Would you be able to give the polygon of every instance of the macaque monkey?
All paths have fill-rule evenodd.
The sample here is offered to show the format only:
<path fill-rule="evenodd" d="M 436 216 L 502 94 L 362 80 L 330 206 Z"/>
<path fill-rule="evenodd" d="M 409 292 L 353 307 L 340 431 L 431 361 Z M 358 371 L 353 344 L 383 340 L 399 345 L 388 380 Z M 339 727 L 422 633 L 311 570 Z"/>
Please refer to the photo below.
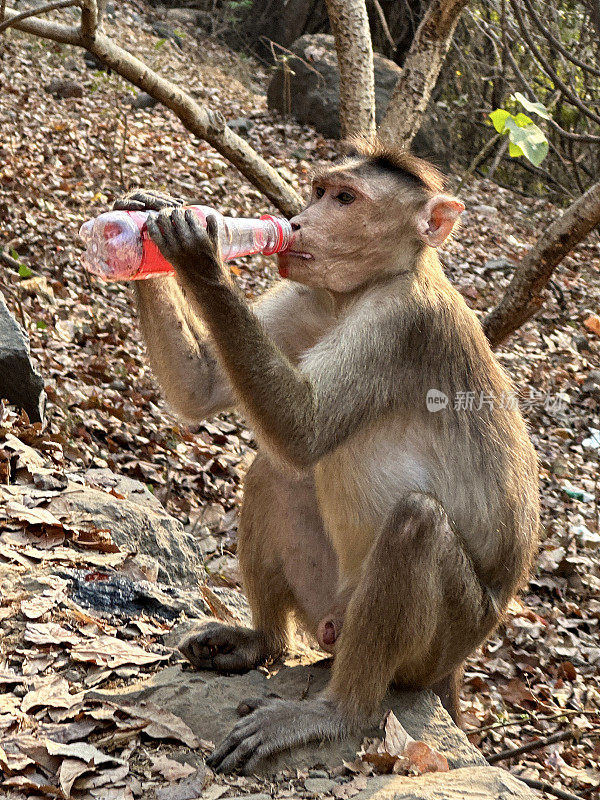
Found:
<path fill-rule="evenodd" d="M 187 419 L 198 421 L 231 406 L 239 406 L 256 431 L 261 449 L 247 475 L 239 528 L 239 559 L 253 618 L 254 629 L 211 623 L 182 643 L 181 650 L 196 668 L 243 672 L 280 655 L 287 645 L 292 613 L 334 657 L 329 685 L 320 698 L 295 702 L 274 697 L 247 701 L 247 712 L 208 760 L 214 769 L 251 771 L 261 758 L 312 739 L 341 737 L 371 721 L 391 684 L 408 689 L 432 688 L 456 714 L 456 678 L 465 659 L 487 638 L 526 575 L 536 548 L 539 510 L 537 462 L 509 380 L 491 352 L 478 320 L 443 274 L 436 251 L 452 231 L 465 205 L 444 193 L 441 175 L 425 161 L 375 142 L 357 144 L 357 154 L 314 176 L 310 203 L 291 222 L 295 234 L 291 251 L 278 255 L 281 282 L 251 307 L 238 291 L 220 257 L 214 217 L 205 229 L 176 200 L 138 191 L 122 200 L 119 207 L 160 210 L 147 229 L 165 257 L 175 266 L 176 277 L 136 282 L 137 303 L 151 364 L 171 405 Z"/>

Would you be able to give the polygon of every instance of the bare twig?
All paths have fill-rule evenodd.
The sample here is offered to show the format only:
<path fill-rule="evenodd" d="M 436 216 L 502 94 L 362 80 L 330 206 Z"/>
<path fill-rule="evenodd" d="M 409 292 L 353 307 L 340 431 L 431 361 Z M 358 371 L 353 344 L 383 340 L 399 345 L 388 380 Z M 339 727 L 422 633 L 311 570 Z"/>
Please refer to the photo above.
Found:
<path fill-rule="evenodd" d="M 583 113 L 587 117 L 598 124 L 600 124 L 600 115 L 592 112 L 559 76 L 538 48 L 529 31 L 522 16 L 520 7 L 516 0 L 509 0 L 511 6 L 524 39 L 528 45 L 532 54 L 538 62 L 548 77 L 553 81 L 554 85 L 561 89 L 565 97 Z"/>
<path fill-rule="evenodd" d="M 3 0 L 0 15 L 0 33 L 6 29 L 13 26 L 20 21 L 29 18 L 37 16 L 44 13 L 77 5 L 80 5 L 80 0 L 57 0 L 46 5 L 28 9 L 4 20 L 6 9 L 5 0 Z"/>
<path fill-rule="evenodd" d="M 565 58 L 572 63 L 587 72 L 600 77 L 600 69 L 597 69 L 588 62 L 583 61 L 572 54 L 563 46 L 562 42 L 553 35 L 546 24 L 542 20 L 537 13 L 530 0 L 523 0 L 528 12 L 528 16 L 542 34 L 552 46 L 555 49 Z"/>
<path fill-rule="evenodd" d="M 584 800 L 581 796 L 573 794 L 562 789 L 555 787 L 548 783 L 525 777 L 519 775 L 515 775 L 518 779 L 530 787 L 554 796 L 563 800 Z"/>
<path fill-rule="evenodd" d="M 393 51 L 396 46 L 394 39 L 391 34 L 383 9 L 380 4 L 379 0 L 370 0 L 372 3 L 376 11 L 383 31 L 385 36 Z"/>
<path fill-rule="evenodd" d="M 510 47 L 505 48 L 504 53 L 511 68 L 521 85 L 530 100 L 534 102 L 540 102 L 532 88 L 520 69 L 511 51 L 514 46 L 514 42 L 511 38 L 507 37 L 507 42 Z M 576 141 L 594 143 L 600 142 L 600 136 L 591 134 L 583 134 L 573 133 L 564 129 L 551 118 L 545 121 L 562 137 Z M 487 33 L 488 37 L 498 45 L 501 46 L 501 41 L 495 34 L 488 30 Z"/>
<path fill-rule="evenodd" d="M 485 159 L 488 154 L 499 140 L 502 138 L 502 134 L 496 132 L 496 135 L 489 139 L 479 151 L 473 159 L 468 168 L 463 175 L 457 187 L 456 192 L 459 192 L 463 186 L 470 178 L 478 167 Z"/>
<path fill-rule="evenodd" d="M 569 729 L 529 742 L 519 747 L 504 750 L 488 757 L 487 760 L 490 765 L 527 753 L 540 749 L 552 744 L 570 739 L 575 738 L 575 733 L 570 727 Z"/>
<path fill-rule="evenodd" d="M 579 716 L 595 716 L 599 714 L 598 710 L 589 711 L 578 709 L 565 709 L 560 712 L 555 714 L 543 717 L 534 716 L 528 712 L 520 719 L 507 722 L 503 722 L 493 723 L 482 727 L 465 730 L 466 735 L 481 734 L 490 731 L 509 727 L 525 725 L 532 721 L 537 723 L 557 720 L 563 717 L 572 715 Z"/>

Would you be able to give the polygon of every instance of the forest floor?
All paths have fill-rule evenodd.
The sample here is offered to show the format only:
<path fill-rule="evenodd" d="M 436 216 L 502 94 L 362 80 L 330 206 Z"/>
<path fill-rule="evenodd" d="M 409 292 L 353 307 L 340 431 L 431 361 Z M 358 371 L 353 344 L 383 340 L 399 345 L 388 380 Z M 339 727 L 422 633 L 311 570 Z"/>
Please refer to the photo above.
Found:
<path fill-rule="evenodd" d="M 235 536 L 242 478 L 255 450 L 255 438 L 236 414 L 223 414 L 192 429 L 170 415 L 147 365 L 128 284 L 100 284 L 82 270 L 77 232 L 82 221 L 109 209 L 114 199 L 136 186 L 151 187 L 218 207 L 223 212 L 245 217 L 274 209 L 213 148 L 191 136 L 168 109 L 132 109 L 136 91 L 119 77 L 87 66 L 80 51 L 9 31 L 0 40 L 0 248 L 21 266 L 3 266 L 0 287 L 30 336 L 33 356 L 45 378 L 49 402 L 47 428 L 41 435 L 6 411 L 0 436 L 13 435 L 53 460 L 58 473 L 105 467 L 143 482 L 174 516 L 201 540 L 210 585 L 240 589 Z M 564 731 L 564 739 L 500 763 L 516 774 L 553 783 L 590 799 L 600 788 L 600 486 L 600 336 L 586 320 L 600 311 L 600 241 L 596 232 L 559 266 L 546 308 L 498 351 L 498 358 L 513 378 L 540 460 L 543 519 L 541 548 L 529 586 L 512 605 L 504 623 L 467 663 L 462 699 L 465 727 L 486 756 Z M 340 144 L 269 112 L 266 107 L 267 68 L 184 25 L 176 25 L 178 41 L 153 33 L 153 14 L 143 3 L 119 3 L 118 20 L 108 19 L 108 29 L 122 45 L 192 93 L 198 101 L 223 112 L 228 120 L 245 119 L 247 141 L 305 193 L 311 170 L 340 153 Z M 467 207 L 462 228 L 441 254 L 449 276 L 478 315 L 493 307 L 505 288 L 513 265 L 558 211 L 545 200 L 524 197 L 480 180 L 460 192 Z M 18 710 L 20 725 L 33 730 L 50 708 L 43 699 L 20 706 L 30 681 L 62 680 L 71 697 L 84 687 L 87 666 L 69 659 L 68 634 L 86 625 L 105 632 L 111 620 L 87 617 L 54 599 L 36 606 L 36 598 L 11 591 L 4 581 L 0 619 L 3 632 L 0 684 L 7 690 L 0 701 L 0 732 L 9 730 Z M 30 572 L 40 561 L 25 554 L 32 541 L 51 549 L 56 529 L 6 514 L 0 522 L 0 562 Z M 143 755 L 134 760 L 132 790 L 136 796 L 171 786 L 173 799 L 179 773 L 158 758 L 167 753 L 161 740 L 144 740 Z M 261 257 L 239 262 L 231 269 L 248 297 L 258 295 L 277 277 L 271 261 Z M 218 779 L 211 796 L 263 791 L 281 796 L 303 793 L 301 776 L 276 788 L 246 778 Z M 112 627 L 113 634 L 154 653 L 164 631 L 149 620 L 136 630 Z M 58 98 L 47 87 L 57 78 L 73 79 L 81 88 L 82 97 Z M 32 621 L 44 627 L 60 621 L 62 633 L 53 641 L 24 635 Z M 98 686 L 110 686 L 116 675 L 105 675 Z M 130 667 L 129 677 L 155 666 Z M 82 560 L 91 551 L 78 544 Z"/>

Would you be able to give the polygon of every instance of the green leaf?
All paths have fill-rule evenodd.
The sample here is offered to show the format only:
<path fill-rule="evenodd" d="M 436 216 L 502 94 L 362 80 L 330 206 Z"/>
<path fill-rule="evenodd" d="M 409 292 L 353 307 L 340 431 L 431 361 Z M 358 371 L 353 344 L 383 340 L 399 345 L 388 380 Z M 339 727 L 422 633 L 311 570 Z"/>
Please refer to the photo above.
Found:
<path fill-rule="evenodd" d="M 163 47 L 166 42 L 166 38 L 162 38 L 157 41 L 154 46 L 154 49 L 157 50 Z"/>
<path fill-rule="evenodd" d="M 506 110 L 502 109 L 496 109 L 488 115 L 492 121 L 493 125 L 497 132 L 501 134 L 505 132 L 505 125 L 506 121 L 511 115 Z"/>
<path fill-rule="evenodd" d="M 26 265 L 20 262 L 19 267 L 19 275 L 20 277 L 25 279 L 30 277 L 34 274 L 32 270 Z"/>
<path fill-rule="evenodd" d="M 506 121 L 505 125 L 511 143 L 519 147 L 525 157 L 535 166 L 539 166 L 548 153 L 549 147 L 546 137 L 541 129 L 533 123 L 524 127 L 519 126 L 511 115 Z M 513 155 L 511 151 L 509 155 Z"/>
<path fill-rule="evenodd" d="M 519 157 L 524 155 L 523 150 L 519 146 L 515 144 L 509 139 L 509 153 L 510 157 Z"/>
<path fill-rule="evenodd" d="M 36 323 L 36 328 L 39 330 L 46 330 L 48 327 L 47 323 L 43 320 L 37 320 Z"/>
<path fill-rule="evenodd" d="M 543 104 L 539 102 L 530 102 L 521 92 L 515 92 L 510 98 L 520 103 L 528 112 L 537 114 L 539 116 L 545 119 L 551 119 L 551 116 Z"/>
<path fill-rule="evenodd" d="M 532 119 L 526 115 L 521 112 L 516 115 L 511 115 L 511 117 L 514 121 L 517 126 L 523 128 L 534 124 Z"/>

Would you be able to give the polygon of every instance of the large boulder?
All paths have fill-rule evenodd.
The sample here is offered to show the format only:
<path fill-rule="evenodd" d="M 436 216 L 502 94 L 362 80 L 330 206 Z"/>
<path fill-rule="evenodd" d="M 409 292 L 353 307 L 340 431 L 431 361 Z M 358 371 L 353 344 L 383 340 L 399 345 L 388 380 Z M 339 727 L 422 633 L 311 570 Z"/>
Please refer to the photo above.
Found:
<path fill-rule="evenodd" d="M 69 486 L 69 490 L 53 498 L 48 506 L 48 511 L 57 516 L 66 516 L 73 525 L 82 527 L 91 526 L 109 530 L 114 541 L 120 548 L 153 557 L 158 562 L 158 581 L 194 590 L 205 578 L 206 574 L 196 539 L 185 531 L 181 523 L 167 513 L 161 504 L 143 484 L 127 477 L 117 475 L 108 470 L 87 470 L 85 477 L 88 483 L 116 492 L 117 496 L 96 488 Z"/>
<path fill-rule="evenodd" d="M 300 122 L 310 125 L 327 137 L 339 138 L 341 134 L 339 115 L 339 97 L 340 81 L 334 39 L 330 34 L 308 34 L 299 38 L 289 47 L 294 56 L 287 60 L 288 69 L 280 63 L 274 72 L 268 87 L 267 96 L 269 108 L 284 114 L 289 113 Z M 432 115 L 426 118 L 412 145 L 414 151 L 419 155 L 432 159 L 441 166 L 448 167 L 448 137 L 439 118 L 434 124 Z M 376 119 L 378 125 L 382 120 L 402 70 L 397 64 L 375 52 L 374 59 Z"/>
<path fill-rule="evenodd" d="M 143 700 L 168 709 L 183 719 L 199 737 L 218 743 L 226 736 L 238 719 L 236 708 L 243 699 L 275 693 L 288 700 L 316 696 L 325 686 L 329 678 L 330 662 L 326 661 L 307 666 L 283 667 L 271 679 L 257 669 L 241 675 L 220 675 L 213 672 L 192 671 L 176 666 L 165 669 L 145 681 L 111 692 L 97 692 L 93 694 L 116 702 Z M 392 709 L 409 734 L 432 745 L 445 755 L 452 769 L 469 766 L 483 767 L 487 764 L 484 758 L 455 725 L 434 694 L 430 692 L 405 693 L 394 691 L 387 694 L 386 707 Z M 304 770 L 323 765 L 327 768 L 339 767 L 344 760 L 353 762 L 364 735 L 380 736 L 378 729 L 368 729 L 341 741 L 312 743 L 265 760 L 258 768 L 259 774 L 273 774 L 283 769 Z"/>
<path fill-rule="evenodd" d="M 1 293 L 0 294 L 0 396 L 26 412 L 31 422 L 43 422 L 46 396 L 44 390 L 44 381 L 33 365 L 30 356 L 29 341 L 24 331 L 11 314 Z"/>

